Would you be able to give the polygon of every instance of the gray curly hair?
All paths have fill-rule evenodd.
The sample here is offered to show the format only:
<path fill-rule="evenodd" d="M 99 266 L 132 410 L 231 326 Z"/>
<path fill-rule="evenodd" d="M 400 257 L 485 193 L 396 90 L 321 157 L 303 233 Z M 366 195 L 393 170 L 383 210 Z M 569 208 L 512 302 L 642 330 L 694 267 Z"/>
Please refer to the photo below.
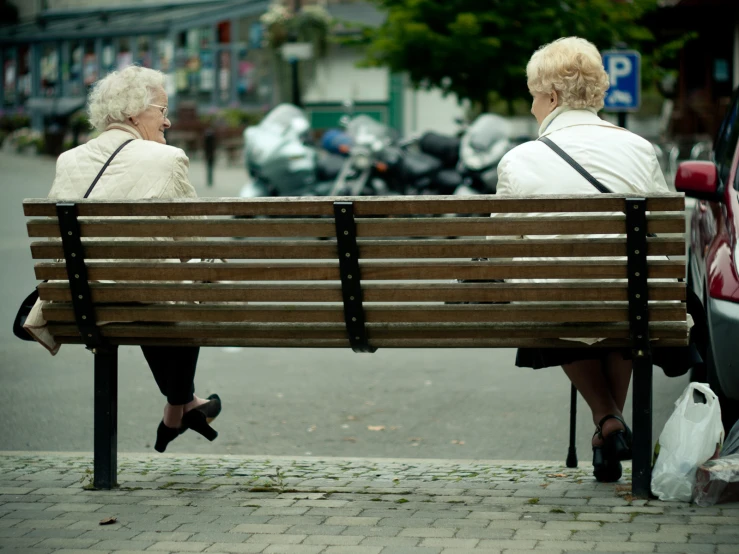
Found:
<path fill-rule="evenodd" d="M 554 90 L 558 93 L 561 105 L 577 109 L 592 108 L 599 110 L 604 107 L 604 97 L 609 85 L 609 78 L 604 68 L 601 56 L 596 46 L 587 40 L 577 37 L 564 37 L 541 47 L 533 54 L 526 69 L 529 90 L 533 93 L 549 93 Z"/>
<path fill-rule="evenodd" d="M 87 109 L 92 126 L 99 131 L 103 131 L 110 124 L 116 122 L 123 122 L 130 117 L 138 115 L 146 109 L 151 102 L 156 89 L 164 87 L 165 77 L 162 72 L 147 68 L 132 65 L 121 70 L 112 72 L 95 83 L 90 93 Z"/>

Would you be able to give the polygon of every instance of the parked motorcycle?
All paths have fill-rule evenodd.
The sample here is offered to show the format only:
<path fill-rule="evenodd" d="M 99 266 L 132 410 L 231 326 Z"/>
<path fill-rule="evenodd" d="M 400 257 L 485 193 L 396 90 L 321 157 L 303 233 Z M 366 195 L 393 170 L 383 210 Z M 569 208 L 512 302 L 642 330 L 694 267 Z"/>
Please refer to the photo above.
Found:
<path fill-rule="evenodd" d="M 344 158 L 340 155 L 319 151 L 311 144 L 309 135 L 310 123 L 304 112 L 296 106 L 289 104 L 280 104 L 270 111 L 259 125 L 249 127 L 244 131 L 246 168 L 249 178 L 240 193 L 241 197 L 292 196 L 327 195 L 344 164 Z"/>

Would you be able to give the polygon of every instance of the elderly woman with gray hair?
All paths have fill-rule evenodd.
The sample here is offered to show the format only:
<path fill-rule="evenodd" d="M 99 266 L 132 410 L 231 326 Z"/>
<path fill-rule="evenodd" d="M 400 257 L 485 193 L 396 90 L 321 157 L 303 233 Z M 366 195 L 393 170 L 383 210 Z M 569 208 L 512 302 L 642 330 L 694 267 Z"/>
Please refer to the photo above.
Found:
<path fill-rule="evenodd" d="M 168 116 L 168 97 L 164 88 L 165 80 L 162 72 L 130 65 L 123 70 L 111 73 L 96 83 L 90 93 L 88 109 L 91 123 L 100 133 L 96 138 L 61 155 L 57 162 L 55 179 L 49 194 L 49 198 L 68 199 L 87 197 L 101 199 L 190 198 L 198 196 L 188 179 L 189 160 L 181 149 L 166 145 L 164 131 L 171 126 Z M 199 351 L 198 347 L 171 347 L 141 346 L 142 350 L 161 392 L 167 399 L 162 420 L 157 430 L 155 449 L 163 453 L 169 443 L 189 428 L 212 440 L 218 435 L 208 423 L 220 413 L 221 402 L 217 394 L 205 400 L 194 395 L 194 379 Z M 103 173 L 94 181 L 103 167 Z"/>
<path fill-rule="evenodd" d="M 543 46 L 534 53 L 526 68 L 528 87 L 533 99 L 531 111 L 539 124 L 539 140 L 522 144 L 506 154 L 499 164 L 497 194 L 514 196 L 547 195 L 588 195 L 606 192 L 637 194 L 668 190 L 653 148 L 647 140 L 599 118 L 597 112 L 604 107 L 604 97 L 610 83 L 599 52 L 592 43 L 578 37 L 565 37 Z M 570 348 L 521 348 L 517 353 L 516 366 L 536 369 L 560 366 L 589 405 L 596 428 L 592 441 L 594 474 L 598 481 L 617 481 L 622 475 L 621 460 L 631 459 L 631 433 L 624 420 L 622 413 L 631 377 L 630 354 L 628 350 L 590 349 L 574 343 Z"/>

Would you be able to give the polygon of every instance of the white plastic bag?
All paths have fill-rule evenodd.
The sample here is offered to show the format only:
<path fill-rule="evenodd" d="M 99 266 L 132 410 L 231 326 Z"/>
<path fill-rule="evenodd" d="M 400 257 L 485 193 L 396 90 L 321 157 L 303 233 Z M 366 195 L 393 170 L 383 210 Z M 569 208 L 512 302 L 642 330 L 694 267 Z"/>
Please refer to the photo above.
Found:
<path fill-rule="evenodd" d="M 653 470 L 651 485 L 652 492 L 662 500 L 690 501 L 696 474 L 696 468 L 715 455 L 723 440 L 723 430 L 720 407 L 717 397 L 708 384 L 702 383 L 690 383 L 675 404 L 676 408 L 666 423 L 655 449 L 658 454 Z"/>

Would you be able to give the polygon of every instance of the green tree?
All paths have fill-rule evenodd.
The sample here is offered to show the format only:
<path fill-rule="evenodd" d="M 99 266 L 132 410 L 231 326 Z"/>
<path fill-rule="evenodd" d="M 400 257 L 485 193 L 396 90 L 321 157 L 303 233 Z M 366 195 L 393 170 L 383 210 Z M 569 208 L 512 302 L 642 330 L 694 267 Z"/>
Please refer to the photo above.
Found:
<path fill-rule="evenodd" d="M 528 97 L 525 76 L 525 66 L 530 57 L 539 46 L 563 36 L 576 35 L 592 41 L 601 49 L 609 48 L 621 43 L 644 51 L 654 48 L 654 34 L 638 21 L 644 14 L 657 7 L 657 0 L 372 0 L 387 12 L 386 22 L 379 29 L 363 29 L 362 35 L 368 45 L 363 66 L 388 66 L 393 72 L 407 72 L 414 85 L 421 88 L 439 88 L 445 93 L 454 93 L 461 99 L 469 99 L 487 111 L 491 91 L 506 101 L 510 110 L 515 99 Z"/>

